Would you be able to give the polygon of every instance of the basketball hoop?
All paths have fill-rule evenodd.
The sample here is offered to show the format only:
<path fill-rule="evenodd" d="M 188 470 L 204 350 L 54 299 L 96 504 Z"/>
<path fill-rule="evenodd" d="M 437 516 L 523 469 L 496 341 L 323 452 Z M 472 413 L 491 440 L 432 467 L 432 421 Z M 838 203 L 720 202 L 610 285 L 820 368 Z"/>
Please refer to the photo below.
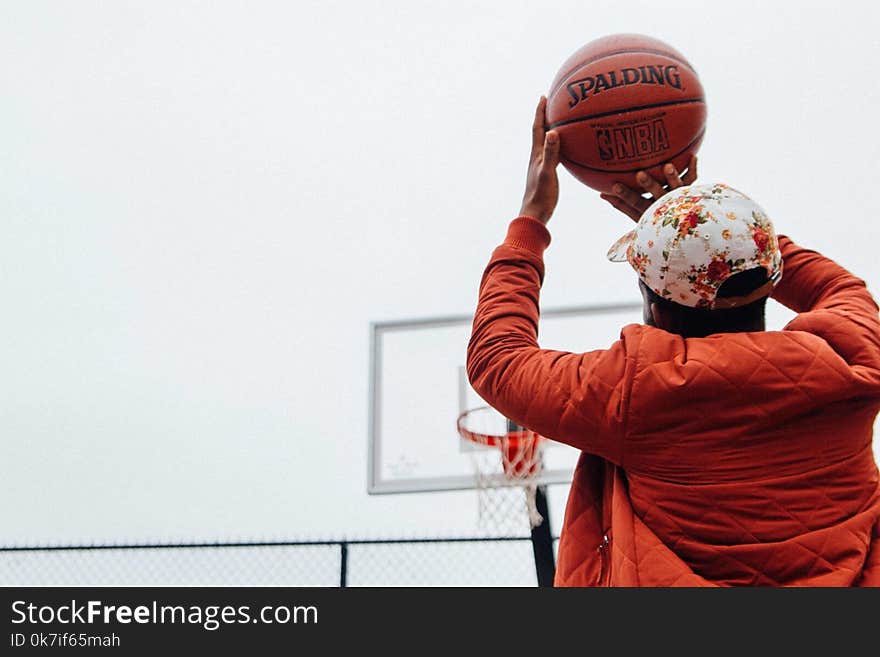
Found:
<path fill-rule="evenodd" d="M 536 505 L 537 479 L 542 469 L 542 453 L 546 439 L 533 431 L 514 425 L 491 407 L 485 406 L 462 412 L 457 419 L 457 431 L 463 439 L 473 442 L 476 446 L 470 453 L 475 473 L 481 523 L 485 525 L 492 523 L 495 529 L 522 514 L 503 508 L 511 504 L 504 500 L 502 492 L 518 486 L 525 491 L 526 510 L 530 528 L 535 528 L 543 522 L 543 518 L 538 511 Z"/>

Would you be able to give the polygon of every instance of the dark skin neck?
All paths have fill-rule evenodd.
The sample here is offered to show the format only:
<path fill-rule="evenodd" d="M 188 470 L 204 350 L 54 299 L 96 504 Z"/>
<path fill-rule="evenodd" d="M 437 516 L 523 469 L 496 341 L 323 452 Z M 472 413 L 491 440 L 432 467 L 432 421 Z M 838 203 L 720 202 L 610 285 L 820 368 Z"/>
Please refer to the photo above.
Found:
<path fill-rule="evenodd" d="M 722 333 L 751 332 L 761 332 L 766 330 L 766 324 L 763 314 L 753 321 L 738 323 L 731 323 L 715 325 L 710 327 L 694 323 L 687 313 L 679 312 L 672 308 L 653 302 L 646 293 L 644 286 L 640 284 L 643 300 L 643 319 L 645 324 L 686 338 L 693 337 L 704 337 L 709 334 Z"/>

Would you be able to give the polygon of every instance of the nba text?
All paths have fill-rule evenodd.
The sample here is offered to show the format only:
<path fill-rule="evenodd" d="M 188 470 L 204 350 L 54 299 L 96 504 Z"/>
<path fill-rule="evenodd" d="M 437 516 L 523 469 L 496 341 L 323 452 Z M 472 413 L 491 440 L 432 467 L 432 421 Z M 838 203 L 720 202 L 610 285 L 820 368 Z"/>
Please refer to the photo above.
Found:
<path fill-rule="evenodd" d="M 623 127 L 596 129 L 596 137 L 600 158 L 605 161 L 616 160 L 625 160 L 653 155 L 669 148 L 668 134 L 663 119 L 654 120 Z"/>

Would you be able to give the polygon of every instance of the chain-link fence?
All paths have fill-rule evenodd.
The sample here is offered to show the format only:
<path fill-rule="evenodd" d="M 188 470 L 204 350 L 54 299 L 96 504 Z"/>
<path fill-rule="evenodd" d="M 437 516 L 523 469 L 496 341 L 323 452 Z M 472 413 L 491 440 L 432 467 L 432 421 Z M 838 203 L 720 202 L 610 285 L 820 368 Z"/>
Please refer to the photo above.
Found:
<path fill-rule="evenodd" d="M 446 586 L 536 586 L 536 565 L 531 538 L 444 538 L 302 541 L 263 543 L 46 547 L 0 547 L 0 585 L 9 586 Z"/>

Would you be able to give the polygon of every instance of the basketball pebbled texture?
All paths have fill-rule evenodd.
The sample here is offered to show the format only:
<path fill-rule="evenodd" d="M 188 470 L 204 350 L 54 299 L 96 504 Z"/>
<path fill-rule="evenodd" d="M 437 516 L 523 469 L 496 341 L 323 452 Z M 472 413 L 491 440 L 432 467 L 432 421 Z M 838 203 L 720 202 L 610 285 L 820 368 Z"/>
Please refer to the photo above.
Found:
<path fill-rule="evenodd" d="M 658 39 L 638 34 L 615 34 L 598 39 L 583 46 L 563 63 L 550 87 L 546 115 L 547 128 L 557 130 L 561 140 L 561 163 L 577 180 L 598 191 L 609 192 L 616 181 L 638 189 L 634 173 L 644 169 L 659 180 L 663 180 L 661 165 L 671 161 L 681 173 L 702 144 L 706 121 L 706 107 L 703 88 L 693 67 L 678 51 Z"/>

